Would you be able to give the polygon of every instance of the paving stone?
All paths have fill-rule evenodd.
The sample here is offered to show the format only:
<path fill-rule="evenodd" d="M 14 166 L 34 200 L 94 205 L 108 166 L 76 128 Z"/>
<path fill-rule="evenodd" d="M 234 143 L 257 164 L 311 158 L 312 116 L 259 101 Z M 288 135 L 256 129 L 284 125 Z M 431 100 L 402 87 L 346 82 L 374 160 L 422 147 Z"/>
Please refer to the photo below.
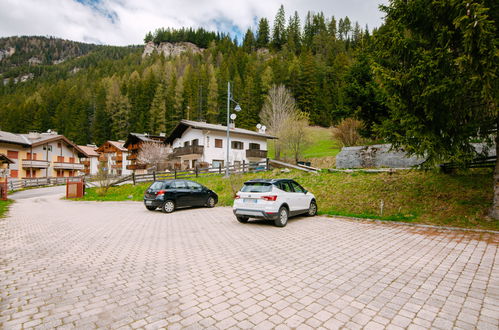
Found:
<path fill-rule="evenodd" d="M 228 207 L 185 209 L 169 214 L 146 211 L 141 202 L 115 202 L 103 203 L 64 201 L 55 193 L 41 197 L 20 199 L 12 205 L 8 218 L 0 219 L 0 249 L 3 258 L 0 270 L 0 328 L 49 328 L 58 327 L 81 328 L 216 328 L 277 329 L 284 328 L 313 329 L 342 327 L 375 329 L 422 328 L 499 328 L 497 244 L 498 234 L 478 233 L 319 217 L 291 219 L 286 228 L 278 229 L 265 223 L 239 224 Z"/>

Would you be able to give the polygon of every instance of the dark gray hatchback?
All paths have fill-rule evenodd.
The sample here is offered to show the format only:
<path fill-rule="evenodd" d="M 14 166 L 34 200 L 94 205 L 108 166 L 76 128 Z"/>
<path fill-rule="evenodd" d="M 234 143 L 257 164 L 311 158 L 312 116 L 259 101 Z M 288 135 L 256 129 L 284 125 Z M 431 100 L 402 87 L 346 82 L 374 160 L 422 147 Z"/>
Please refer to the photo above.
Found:
<path fill-rule="evenodd" d="M 216 193 L 201 184 L 188 180 L 177 180 L 170 180 L 156 181 L 145 191 L 144 198 L 144 204 L 147 209 L 152 211 L 159 208 L 166 213 L 170 213 L 179 208 L 184 207 L 201 206 L 214 207 L 218 201 L 218 197 Z"/>

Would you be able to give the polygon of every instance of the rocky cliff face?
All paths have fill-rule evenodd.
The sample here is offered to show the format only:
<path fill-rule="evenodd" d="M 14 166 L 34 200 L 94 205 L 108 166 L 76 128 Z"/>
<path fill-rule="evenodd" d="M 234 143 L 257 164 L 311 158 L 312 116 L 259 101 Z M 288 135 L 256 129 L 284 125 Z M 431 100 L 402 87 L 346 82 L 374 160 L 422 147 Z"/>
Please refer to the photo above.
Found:
<path fill-rule="evenodd" d="M 201 53 L 204 49 L 200 48 L 194 44 L 189 42 L 170 43 L 168 42 L 161 43 L 157 45 L 152 42 L 148 42 L 145 46 L 144 51 L 142 57 L 148 56 L 156 52 L 162 54 L 166 57 L 175 57 L 185 52 L 197 53 Z"/>

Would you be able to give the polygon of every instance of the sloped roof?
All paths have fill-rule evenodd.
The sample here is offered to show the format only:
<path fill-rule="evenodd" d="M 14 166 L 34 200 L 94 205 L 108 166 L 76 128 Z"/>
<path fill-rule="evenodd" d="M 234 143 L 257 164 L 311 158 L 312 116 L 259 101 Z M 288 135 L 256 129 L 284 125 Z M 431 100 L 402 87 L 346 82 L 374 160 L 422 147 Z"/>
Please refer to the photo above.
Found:
<path fill-rule="evenodd" d="M 12 164 L 15 162 L 9 158 L 4 154 L 0 153 L 0 164 L 6 163 L 8 164 Z"/>
<path fill-rule="evenodd" d="M 160 143 L 165 141 L 166 137 L 146 134 L 136 133 L 129 133 L 129 134 L 126 141 L 122 147 L 127 148 L 129 144 L 134 144 L 140 142 L 153 142 L 155 143 L 160 142 Z"/>
<path fill-rule="evenodd" d="M 17 134 L 4 131 L 0 131 L 0 142 L 3 142 L 8 143 L 21 145 L 27 147 L 31 145 L 31 142 L 21 134 Z"/>
<path fill-rule="evenodd" d="M 88 146 L 79 145 L 78 147 L 84 151 L 89 157 L 98 157 L 99 155 L 96 151 L 96 147 Z"/>
<path fill-rule="evenodd" d="M 128 150 L 124 147 L 124 143 L 126 142 L 120 141 L 106 141 L 108 142 L 117 148 L 122 151 L 126 151 Z"/>
<path fill-rule="evenodd" d="M 171 144 L 175 138 L 179 138 L 189 127 L 206 130 L 222 131 L 226 132 L 227 126 L 222 125 L 218 124 L 212 124 L 203 122 L 199 122 L 188 120 L 181 120 L 179 124 L 174 128 L 170 134 L 166 139 L 165 143 Z M 276 137 L 268 134 L 258 132 L 240 128 L 230 128 L 230 133 L 234 133 L 238 134 L 254 136 L 261 137 L 268 139 L 277 139 Z"/>

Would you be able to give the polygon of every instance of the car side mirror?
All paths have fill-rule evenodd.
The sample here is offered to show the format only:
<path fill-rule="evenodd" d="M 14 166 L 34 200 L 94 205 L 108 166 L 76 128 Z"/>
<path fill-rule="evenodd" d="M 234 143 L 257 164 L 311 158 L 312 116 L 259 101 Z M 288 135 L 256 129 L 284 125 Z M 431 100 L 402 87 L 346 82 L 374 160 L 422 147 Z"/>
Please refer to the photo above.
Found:
<path fill-rule="evenodd" d="M 304 193 L 305 194 L 309 193 L 308 192 L 305 188 Z"/>

